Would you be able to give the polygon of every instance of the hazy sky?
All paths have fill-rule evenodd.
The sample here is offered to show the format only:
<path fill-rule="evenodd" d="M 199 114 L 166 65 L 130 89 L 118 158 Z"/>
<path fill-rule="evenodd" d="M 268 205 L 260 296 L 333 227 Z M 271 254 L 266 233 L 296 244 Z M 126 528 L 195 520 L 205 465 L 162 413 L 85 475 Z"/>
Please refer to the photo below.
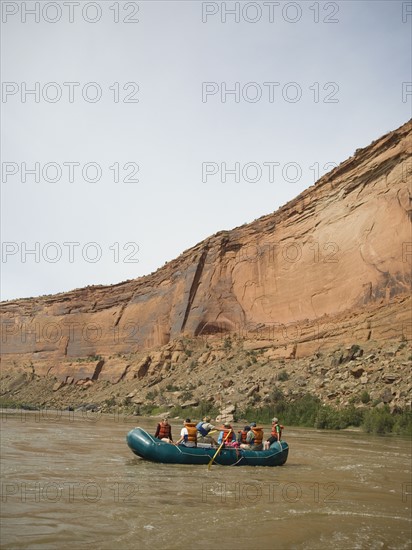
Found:
<path fill-rule="evenodd" d="M 1 184 L 2 300 L 55 293 L 92 284 L 110 284 L 148 274 L 213 233 L 232 228 L 276 210 L 314 182 L 321 175 L 387 131 L 394 129 L 410 119 L 412 102 L 411 49 L 412 3 L 392 1 L 288 2 L 115 1 L 2 2 L 2 180 Z"/>

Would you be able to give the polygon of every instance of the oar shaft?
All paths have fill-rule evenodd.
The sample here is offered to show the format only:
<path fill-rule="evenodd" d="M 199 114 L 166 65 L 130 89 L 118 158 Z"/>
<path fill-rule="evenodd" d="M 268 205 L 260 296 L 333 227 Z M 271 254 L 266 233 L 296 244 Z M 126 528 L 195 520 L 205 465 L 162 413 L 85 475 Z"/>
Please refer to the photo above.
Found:
<path fill-rule="evenodd" d="M 208 465 L 208 468 L 209 470 L 216 457 L 219 453 L 224 444 L 229 436 L 232 432 L 233 431 L 231 428 L 223 440 L 221 444 L 215 454 L 212 458 Z"/>

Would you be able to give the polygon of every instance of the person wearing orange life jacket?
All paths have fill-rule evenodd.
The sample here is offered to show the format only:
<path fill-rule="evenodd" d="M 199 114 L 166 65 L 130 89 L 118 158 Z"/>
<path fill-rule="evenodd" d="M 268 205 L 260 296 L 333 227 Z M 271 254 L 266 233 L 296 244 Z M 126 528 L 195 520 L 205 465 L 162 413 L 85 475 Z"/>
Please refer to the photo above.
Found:
<path fill-rule="evenodd" d="M 272 420 L 272 424 L 271 435 L 265 442 L 264 446 L 265 450 L 268 450 L 273 443 L 278 441 L 280 444 L 282 434 L 283 426 L 279 424 L 279 422 L 278 418 L 274 417 Z"/>
<path fill-rule="evenodd" d="M 223 443 L 227 446 L 237 446 L 236 437 L 235 433 L 232 427 L 229 423 L 225 423 L 222 430 L 220 431 L 219 436 L 217 441 L 219 445 Z"/>
<path fill-rule="evenodd" d="M 178 445 L 182 445 L 188 447 L 197 447 L 197 434 L 196 423 L 192 423 L 190 419 L 188 418 L 183 422 L 184 426 L 181 431 L 181 435 L 180 439 L 175 443 Z"/>
<path fill-rule="evenodd" d="M 252 431 L 254 435 L 253 445 L 252 450 L 263 450 L 263 430 L 261 427 L 257 427 L 256 423 L 252 422 L 250 425 Z"/>
<path fill-rule="evenodd" d="M 161 422 L 157 424 L 156 432 L 154 437 L 155 437 L 169 443 L 173 442 L 171 427 L 166 417 Z"/>

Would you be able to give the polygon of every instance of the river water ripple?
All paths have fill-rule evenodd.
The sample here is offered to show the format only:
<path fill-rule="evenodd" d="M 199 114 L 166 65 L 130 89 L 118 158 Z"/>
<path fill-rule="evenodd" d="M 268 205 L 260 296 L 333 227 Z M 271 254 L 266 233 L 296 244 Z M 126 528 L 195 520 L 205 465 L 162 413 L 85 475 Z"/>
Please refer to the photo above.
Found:
<path fill-rule="evenodd" d="M 6 549 L 52 550 L 69 548 L 73 550 L 90 548 L 123 550 L 160 548 L 164 550 L 205 550 L 220 548 L 240 550 L 258 547 L 268 549 L 410 549 L 412 545 L 412 518 L 411 441 L 402 438 L 369 436 L 356 432 L 328 432 L 305 429 L 286 429 L 284 435 L 290 446 L 288 463 L 282 467 L 212 467 L 153 464 L 135 457 L 125 444 L 125 434 L 136 424 L 153 432 L 157 420 L 101 416 L 92 413 L 16 412 L 3 411 L 1 422 L 1 548 Z M 173 421 L 175 439 L 180 429 L 180 421 Z"/>

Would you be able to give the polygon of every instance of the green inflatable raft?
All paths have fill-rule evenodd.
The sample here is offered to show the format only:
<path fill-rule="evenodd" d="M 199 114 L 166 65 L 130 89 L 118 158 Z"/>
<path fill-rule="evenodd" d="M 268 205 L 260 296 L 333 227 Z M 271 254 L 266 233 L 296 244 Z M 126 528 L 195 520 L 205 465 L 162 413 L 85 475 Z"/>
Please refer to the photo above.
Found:
<path fill-rule="evenodd" d="M 190 464 L 194 465 L 199 464 L 205 465 L 209 463 L 216 453 L 217 449 L 209 447 L 196 447 L 192 448 L 168 443 L 154 437 L 141 428 L 137 427 L 130 431 L 127 435 L 126 440 L 128 445 L 132 452 L 143 459 L 155 462 L 170 464 Z M 288 444 L 284 441 L 273 443 L 269 450 L 256 451 L 231 448 L 222 448 L 214 460 L 215 464 L 226 466 L 280 466 L 286 463 L 289 449 Z"/>

